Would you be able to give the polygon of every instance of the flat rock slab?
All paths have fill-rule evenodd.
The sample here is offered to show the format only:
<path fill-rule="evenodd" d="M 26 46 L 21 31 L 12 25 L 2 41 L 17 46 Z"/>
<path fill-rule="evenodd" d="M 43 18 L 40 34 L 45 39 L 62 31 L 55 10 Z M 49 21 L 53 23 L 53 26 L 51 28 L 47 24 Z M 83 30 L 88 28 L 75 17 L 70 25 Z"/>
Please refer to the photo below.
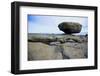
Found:
<path fill-rule="evenodd" d="M 87 55 L 87 50 L 88 52 L 87 47 L 86 43 L 67 43 L 56 45 L 58 46 L 52 45 L 53 46 L 49 45 L 39 42 L 28 42 L 28 59 L 29 61 L 34 60 L 50 60 L 65 59 L 74 59 L 87 58 L 88 56 Z"/>
<path fill-rule="evenodd" d="M 43 43 L 37 42 L 29 42 L 28 45 L 28 59 L 29 61 L 34 60 L 49 60 L 58 59 L 62 59 L 62 55 L 59 51 L 55 50 L 56 46 L 50 46 Z"/>

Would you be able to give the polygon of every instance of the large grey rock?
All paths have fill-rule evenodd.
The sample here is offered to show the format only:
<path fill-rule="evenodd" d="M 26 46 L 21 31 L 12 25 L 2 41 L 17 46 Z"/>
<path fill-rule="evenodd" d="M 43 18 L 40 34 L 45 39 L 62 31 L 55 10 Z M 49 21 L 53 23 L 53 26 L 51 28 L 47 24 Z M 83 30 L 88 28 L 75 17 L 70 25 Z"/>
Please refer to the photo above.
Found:
<path fill-rule="evenodd" d="M 74 59 L 87 58 L 87 47 L 85 43 L 69 43 L 71 42 L 62 44 L 63 52 L 62 51 L 63 55 L 64 56 L 71 58 L 69 59 Z M 65 57 L 65 59 L 66 59 L 66 58 Z"/>
<path fill-rule="evenodd" d="M 58 26 L 60 30 L 67 34 L 78 33 L 81 31 L 82 25 L 78 23 L 72 22 L 63 22 L 58 25 Z"/>
<path fill-rule="evenodd" d="M 74 59 L 87 58 L 88 56 L 88 47 L 86 39 L 88 40 L 87 36 L 83 35 L 83 36 L 78 35 L 62 34 L 29 34 L 28 37 L 28 60 L 50 60 L 65 59 Z"/>
<path fill-rule="evenodd" d="M 50 60 L 65 59 L 74 59 L 87 58 L 88 56 L 87 50 L 88 52 L 87 47 L 87 43 L 72 43 L 68 42 L 63 44 L 59 44 L 55 46 L 56 45 L 51 45 L 53 46 L 49 45 L 39 42 L 28 42 L 28 59 L 29 61 L 34 60 Z"/>
<path fill-rule="evenodd" d="M 62 59 L 62 54 L 57 50 L 55 50 L 56 46 L 50 46 L 46 44 L 38 42 L 28 42 L 28 59 L 29 61 L 34 60 L 49 60 L 58 59 Z"/>

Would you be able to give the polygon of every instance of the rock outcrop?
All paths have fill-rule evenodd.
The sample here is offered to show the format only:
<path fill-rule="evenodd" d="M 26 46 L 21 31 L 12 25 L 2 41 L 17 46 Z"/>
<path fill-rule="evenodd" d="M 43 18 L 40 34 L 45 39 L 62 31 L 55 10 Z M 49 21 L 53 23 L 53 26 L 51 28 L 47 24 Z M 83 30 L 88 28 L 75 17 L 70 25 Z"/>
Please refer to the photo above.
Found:
<path fill-rule="evenodd" d="M 72 22 L 63 22 L 58 25 L 58 26 L 60 30 L 67 34 L 78 33 L 81 31 L 82 25 L 78 23 Z"/>
<path fill-rule="evenodd" d="M 88 51 L 87 53 L 88 49 L 87 47 L 88 38 L 88 34 L 84 35 L 71 35 L 74 33 L 79 33 L 81 31 L 82 25 L 78 23 L 72 22 L 62 22 L 62 23 L 58 25 L 59 29 L 65 33 L 66 34 L 39 34 L 35 33 L 33 34 L 28 34 L 28 59 L 29 61 L 34 60 L 49 60 L 64 59 L 72 59 L 87 58 L 88 56 Z"/>
<path fill-rule="evenodd" d="M 33 42 L 40 42 L 48 44 L 51 42 L 58 42 L 62 43 L 69 42 L 80 42 L 78 43 L 84 42 L 81 40 L 83 39 L 79 37 L 81 36 L 72 35 L 64 34 L 29 34 L 28 37 L 28 41 Z"/>
<path fill-rule="evenodd" d="M 29 42 L 28 45 L 28 60 L 31 60 L 29 61 L 34 60 L 49 60 L 53 59 L 51 60 L 56 59 L 62 59 L 62 56 L 61 52 L 60 52 L 57 50 L 55 50 L 56 46 L 50 46 L 46 44 L 39 42 Z"/>
<path fill-rule="evenodd" d="M 74 35 L 58 34 L 53 35 L 55 34 L 29 34 L 28 49 L 28 60 L 50 60 L 65 59 L 74 59 L 85 58 L 89 57 L 87 55 L 87 41 L 85 41 L 87 37 L 83 36 L 84 37 L 80 36 L 82 37 Z"/>

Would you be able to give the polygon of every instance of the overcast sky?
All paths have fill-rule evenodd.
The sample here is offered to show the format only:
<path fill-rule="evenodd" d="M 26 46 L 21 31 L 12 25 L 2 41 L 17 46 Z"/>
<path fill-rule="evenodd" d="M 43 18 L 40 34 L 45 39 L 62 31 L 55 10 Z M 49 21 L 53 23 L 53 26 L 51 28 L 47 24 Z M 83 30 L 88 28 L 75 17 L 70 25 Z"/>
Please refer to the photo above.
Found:
<path fill-rule="evenodd" d="M 66 16 L 67 17 L 61 16 L 45 16 L 39 15 L 41 16 L 37 15 L 38 16 L 34 15 L 28 15 L 28 33 L 52 33 L 57 34 L 61 33 L 59 34 L 63 33 L 63 32 L 59 30 L 58 25 L 63 22 L 77 22 L 81 24 L 82 25 L 82 29 L 80 33 L 77 34 L 83 34 L 81 35 L 85 34 L 84 35 L 88 33 L 88 18 L 86 17 L 80 17 L 76 16 L 78 17 Z"/>

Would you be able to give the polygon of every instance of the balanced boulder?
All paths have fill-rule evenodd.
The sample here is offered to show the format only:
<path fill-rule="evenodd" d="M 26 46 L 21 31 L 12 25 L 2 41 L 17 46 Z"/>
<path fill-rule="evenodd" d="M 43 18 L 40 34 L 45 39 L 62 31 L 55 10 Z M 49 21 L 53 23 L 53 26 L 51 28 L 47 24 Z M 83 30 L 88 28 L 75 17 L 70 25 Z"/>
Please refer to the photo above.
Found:
<path fill-rule="evenodd" d="M 58 26 L 60 30 L 67 34 L 78 33 L 81 31 L 82 25 L 78 23 L 74 22 L 63 22 L 58 25 Z"/>

